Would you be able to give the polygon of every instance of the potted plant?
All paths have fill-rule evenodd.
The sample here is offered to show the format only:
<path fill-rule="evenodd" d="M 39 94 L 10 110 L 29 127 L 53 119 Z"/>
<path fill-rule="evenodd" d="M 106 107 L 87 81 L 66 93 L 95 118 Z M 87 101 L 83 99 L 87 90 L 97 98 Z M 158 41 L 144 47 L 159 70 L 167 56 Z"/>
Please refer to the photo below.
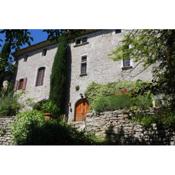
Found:
<path fill-rule="evenodd" d="M 45 118 L 47 120 L 49 120 L 53 118 L 54 117 L 58 116 L 59 112 L 59 110 L 56 104 L 50 100 L 48 100 L 44 102 L 41 107 L 41 111 L 44 112 Z"/>

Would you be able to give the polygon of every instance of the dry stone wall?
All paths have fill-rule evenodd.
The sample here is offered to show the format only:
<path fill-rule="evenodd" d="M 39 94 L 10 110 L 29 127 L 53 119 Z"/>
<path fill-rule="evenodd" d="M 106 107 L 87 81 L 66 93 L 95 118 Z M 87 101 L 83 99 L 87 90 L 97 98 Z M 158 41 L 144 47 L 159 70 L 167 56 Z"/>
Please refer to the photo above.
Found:
<path fill-rule="evenodd" d="M 12 122 L 13 122 L 15 117 L 1 117 L 0 120 L 0 145 L 13 145 L 11 130 L 10 126 Z"/>
<path fill-rule="evenodd" d="M 118 111 L 109 112 L 105 112 L 97 114 L 89 113 L 87 116 L 86 121 L 80 122 L 74 122 L 73 125 L 74 126 L 80 130 L 84 130 L 84 131 L 89 133 L 89 132 L 93 133 L 98 136 L 105 138 L 107 144 L 132 145 L 174 145 L 175 143 L 175 132 L 171 130 L 164 130 L 160 128 L 157 127 L 156 124 L 152 124 L 152 127 L 148 128 L 146 128 L 143 126 L 130 120 L 131 115 L 128 111 L 116 110 Z"/>

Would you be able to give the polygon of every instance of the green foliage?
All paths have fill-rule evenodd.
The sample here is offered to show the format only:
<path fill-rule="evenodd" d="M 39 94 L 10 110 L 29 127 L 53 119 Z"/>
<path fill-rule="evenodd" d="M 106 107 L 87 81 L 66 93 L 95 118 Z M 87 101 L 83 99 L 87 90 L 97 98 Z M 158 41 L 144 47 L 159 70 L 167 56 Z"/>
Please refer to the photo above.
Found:
<path fill-rule="evenodd" d="M 162 130 L 163 128 L 166 129 L 175 129 L 175 113 L 166 109 L 164 109 L 158 112 L 159 113 L 149 114 L 149 115 L 145 113 L 137 113 L 132 116 L 131 120 L 135 122 L 137 122 L 144 126 L 145 127 L 149 128 L 150 127 L 151 127 L 153 123 L 157 125 L 158 128 L 159 126 Z"/>
<path fill-rule="evenodd" d="M 99 112 L 108 111 L 116 110 L 118 109 L 129 108 L 131 105 L 130 101 L 131 101 L 129 96 L 127 95 L 119 95 L 117 96 L 112 96 L 98 97 L 94 102 L 94 106 L 93 106 L 95 111 Z"/>
<path fill-rule="evenodd" d="M 135 82 L 127 81 L 116 82 L 105 84 L 99 84 L 94 82 L 88 86 L 86 93 L 86 95 L 90 103 L 91 109 L 94 109 L 100 112 L 106 110 L 114 110 L 123 108 L 127 108 L 134 107 L 143 109 L 148 108 L 152 105 L 152 100 L 151 98 L 152 96 L 150 92 L 145 92 L 142 87 L 146 87 L 149 83 L 139 80 Z"/>
<path fill-rule="evenodd" d="M 152 124 L 157 122 L 157 118 L 154 116 L 153 115 L 141 114 L 137 113 L 139 114 L 136 114 L 132 117 L 132 121 L 137 122 L 144 126 L 144 127 L 148 128 L 152 126 Z"/>
<path fill-rule="evenodd" d="M 41 127 L 44 123 L 44 117 L 43 113 L 36 110 L 32 110 L 34 111 L 28 111 L 20 113 L 19 112 L 15 121 L 12 125 L 12 133 L 14 141 L 17 144 L 26 144 L 24 143 L 28 142 L 28 138 L 30 134 L 31 130 L 33 126 Z"/>
<path fill-rule="evenodd" d="M 49 99 L 54 102 L 61 111 L 61 113 L 64 113 L 66 96 L 66 90 L 68 74 L 67 67 L 67 49 L 68 47 L 67 42 L 65 38 L 61 38 L 60 41 L 60 43 L 58 45 L 58 49 L 54 59 L 54 61 L 52 69 L 50 85 L 50 94 Z"/>
<path fill-rule="evenodd" d="M 42 100 L 38 102 L 34 105 L 33 109 L 41 111 L 45 113 L 51 113 L 53 117 L 54 115 L 55 117 L 59 115 L 60 111 L 60 110 L 54 102 L 50 100 Z"/>
<path fill-rule="evenodd" d="M 85 134 L 84 132 L 80 132 L 71 126 L 67 124 L 62 121 L 56 120 L 45 121 L 43 113 L 36 110 L 25 112 L 17 114 L 17 118 L 16 120 L 12 126 L 12 132 L 15 143 L 21 145 L 69 145 L 90 144 L 94 144 L 99 143 L 99 139 L 98 141 L 95 136 L 91 134 Z"/>
<path fill-rule="evenodd" d="M 16 95 L 12 95 L 14 94 L 10 93 L 5 96 L 0 96 L 0 116 L 11 116 L 16 115 L 16 113 L 20 110 L 21 106 L 18 101 L 18 96 Z"/>
<path fill-rule="evenodd" d="M 174 87 L 175 81 L 175 30 L 133 30 L 130 32 L 128 32 L 121 43 L 121 45 L 115 49 L 111 56 L 113 60 L 117 60 L 131 58 L 135 61 L 139 62 L 143 62 L 145 66 L 148 66 L 154 63 L 158 63 L 159 64 L 154 64 L 153 75 L 153 85 L 151 89 L 151 91 L 155 94 L 165 94 L 170 101 L 170 105 L 174 110 L 175 102 L 175 85 Z"/>

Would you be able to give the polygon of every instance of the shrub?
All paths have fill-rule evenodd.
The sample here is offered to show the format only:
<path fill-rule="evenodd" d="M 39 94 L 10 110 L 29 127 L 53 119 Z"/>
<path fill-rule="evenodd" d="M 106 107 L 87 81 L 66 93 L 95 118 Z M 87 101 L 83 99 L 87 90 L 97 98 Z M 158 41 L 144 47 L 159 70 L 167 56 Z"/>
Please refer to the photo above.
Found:
<path fill-rule="evenodd" d="M 45 113 L 47 113 L 47 112 L 52 114 L 52 115 L 56 117 L 57 116 L 60 114 L 60 110 L 57 106 L 53 101 L 44 99 L 45 100 L 42 100 L 38 102 L 34 105 L 33 109 L 41 111 Z"/>
<path fill-rule="evenodd" d="M 143 110 L 146 109 L 147 109 L 152 106 L 152 101 L 151 94 L 147 93 L 149 94 L 141 95 L 134 97 L 131 98 L 131 102 L 132 106 Z"/>
<path fill-rule="evenodd" d="M 39 145 L 84 145 L 95 144 L 96 142 L 93 136 L 91 135 L 85 134 L 84 132 L 80 132 L 76 130 L 76 129 L 65 123 L 57 120 L 51 120 L 47 122 L 46 122 L 40 127 L 33 127 L 29 136 L 28 143 L 26 144 Z"/>
<path fill-rule="evenodd" d="M 108 96 L 96 97 L 98 98 L 94 100 L 92 106 L 94 110 L 98 112 L 109 111 L 120 109 L 132 109 L 133 107 L 141 109 L 146 109 L 152 105 L 151 98 L 147 96 L 138 96 L 133 98 L 128 94 L 123 94 L 121 95 L 112 96 Z"/>
<path fill-rule="evenodd" d="M 140 114 L 137 114 L 132 117 L 132 121 L 136 122 L 142 125 L 147 128 L 151 127 L 153 123 L 157 123 L 157 117 L 153 116 L 155 115 Z"/>
<path fill-rule="evenodd" d="M 25 112 L 18 114 L 18 115 L 16 120 L 12 126 L 12 132 L 15 143 L 21 145 L 71 145 L 94 144 L 99 143 L 94 135 L 86 134 L 84 132 L 80 132 L 71 126 L 63 122 L 58 120 L 54 120 L 46 121 L 44 119 L 43 113 L 40 112 L 36 110 Z"/>
<path fill-rule="evenodd" d="M 20 113 L 19 112 L 15 121 L 12 125 L 12 133 L 14 140 L 16 144 L 24 144 L 28 143 L 30 137 L 28 136 L 31 134 L 32 128 L 33 127 L 35 126 L 40 127 L 44 124 L 44 117 L 43 113 L 36 110 L 32 110 L 34 111 L 28 111 Z"/>
<path fill-rule="evenodd" d="M 150 115 L 142 113 L 136 113 L 136 114 L 132 116 L 131 120 L 135 122 L 137 122 L 142 125 L 146 127 L 152 127 L 150 126 L 154 123 L 157 124 L 158 127 L 166 129 L 175 129 L 175 113 L 171 111 L 165 109 L 164 111 L 159 111 L 159 113 L 155 113 Z"/>
<path fill-rule="evenodd" d="M 93 106 L 94 110 L 98 112 L 109 111 L 125 108 L 129 108 L 131 105 L 131 100 L 129 95 L 119 95 L 117 96 L 113 96 L 99 97 L 95 100 Z"/>
<path fill-rule="evenodd" d="M 16 95 L 12 95 L 14 94 L 10 93 L 5 96 L 1 96 L 0 99 L 0 116 L 11 116 L 16 115 L 16 113 L 20 110 L 21 106 L 18 101 L 18 96 Z"/>
<path fill-rule="evenodd" d="M 105 84 L 100 84 L 93 82 L 89 85 L 85 93 L 90 103 L 91 109 L 93 109 L 100 105 L 103 106 L 107 103 L 109 104 L 110 103 L 105 101 L 109 101 L 110 98 L 113 106 L 115 106 L 115 104 L 113 105 L 113 102 L 116 101 L 116 106 L 120 106 L 116 109 L 122 107 L 122 104 L 126 104 L 126 106 L 136 106 L 142 108 L 147 108 L 151 106 L 152 104 L 151 93 L 148 91 L 144 91 L 142 87 L 142 86 L 147 87 L 149 83 L 139 80 L 135 82 L 128 81 L 124 81 L 116 82 Z M 129 99 L 131 105 L 129 105 L 127 101 Z M 140 92 L 138 91 L 141 91 L 141 94 L 139 94 Z M 119 101 L 121 101 L 121 106 L 120 103 Z M 133 97 L 132 99 L 131 101 L 131 97 Z"/>

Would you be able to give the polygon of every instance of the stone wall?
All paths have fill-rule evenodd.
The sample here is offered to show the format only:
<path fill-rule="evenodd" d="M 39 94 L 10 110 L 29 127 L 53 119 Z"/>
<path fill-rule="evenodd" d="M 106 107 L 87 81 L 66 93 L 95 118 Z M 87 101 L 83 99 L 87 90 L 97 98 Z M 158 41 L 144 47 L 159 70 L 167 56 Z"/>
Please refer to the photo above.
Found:
<path fill-rule="evenodd" d="M 161 128 L 157 128 L 156 124 L 152 124 L 152 127 L 148 128 L 146 128 L 141 125 L 130 120 L 131 114 L 128 112 L 120 110 L 116 110 L 118 111 L 109 112 L 105 112 L 97 114 L 95 114 L 89 113 L 87 116 L 86 121 L 80 122 L 75 122 L 71 124 L 80 130 L 85 130 L 85 132 L 88 132 L 95 133 L 95 135 L 99 136 L 106 139 L 106 144 L 133 145 L 174 145 L 175 143 L 175 132 L 170 130 L 164 130 Z"/>
<path fill-rule="evenodd" d="M 1 117 L 0 120 L 0 145 L 11 145 L 13 144 L 11 132 L 10 126 L 13 121 L 14 121 L 14 117 Z"/>

